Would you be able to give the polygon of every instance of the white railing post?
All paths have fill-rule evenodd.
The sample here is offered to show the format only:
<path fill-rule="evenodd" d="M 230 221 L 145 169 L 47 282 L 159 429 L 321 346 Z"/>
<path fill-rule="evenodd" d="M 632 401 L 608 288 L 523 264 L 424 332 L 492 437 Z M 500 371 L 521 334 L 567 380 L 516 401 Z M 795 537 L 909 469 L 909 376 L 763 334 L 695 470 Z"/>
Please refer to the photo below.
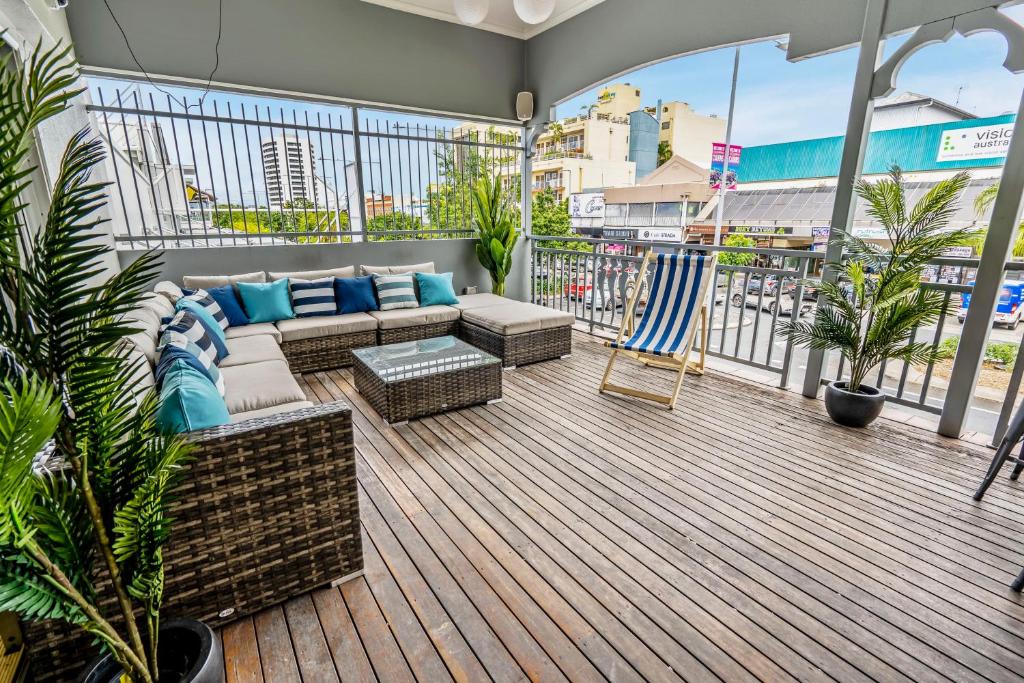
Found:
<path fill-rule="evenodd" d="M 836 192 L 830 225 L 830 232 L 822 276 L 822 282 L 834 282 L 838 276 L 836 269 L 827 265 L 839 263 L 843 253 L 843 233 L 852 227 L 855 205 L 854 183 L 860 177 L 869 134 L 873 107 L 872 90 L 875 72 L 881 60 L 882 40 L 888 0 L 868 0 L 865 14 L 856 73 L 837 182 Z M 813 349 L 809 351 L 802 392 L 804 396 L 815 398 L 818 394 L 826 360 L 826 351 Z"/>

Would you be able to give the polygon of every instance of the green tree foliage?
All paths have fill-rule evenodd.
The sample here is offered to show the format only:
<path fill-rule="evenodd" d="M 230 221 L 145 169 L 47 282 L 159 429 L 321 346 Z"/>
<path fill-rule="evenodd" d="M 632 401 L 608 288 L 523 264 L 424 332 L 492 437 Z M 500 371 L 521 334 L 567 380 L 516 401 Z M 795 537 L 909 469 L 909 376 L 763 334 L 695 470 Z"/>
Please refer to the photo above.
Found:
<path fill-rule="evenodd" d="M 657 165 L 660 166 L 670 160 L 673 154 L 671 146 L 668 141 L 660 141 L 658 145 L 657 156 Z"/>
<path fill-rule="evenodd" d="M 534 195 L 532 202 L 531 221 L 533 236 L 546 236 L 571 237 L 575 235 L 571 225 L 568 208 L 568 200 L 558 201 L 552 189 L 546 189 Z M 590 251 L 590 246 L 584 242 L 568 242 L 560 240 L 541 240 L 536 244 L 543 248 L 569 249 L 581 251 Z"/>
<path fill-rule="evenodd" d="M 718 259 L 719 263 L 723 265 L 742 266 L 749 266 L 754 263 L 755 255 L 749 252 L 720 252 Z M 756 246 L 756 242 L 753 238 L 743 235 L 733 234 L 726 237 L 722 242 L 723 246 L 732 247 L 741 247 L 752 248 Z"/>
<path fill-rule="evenodd" d="M 406 231 L 419 231 L 424 229 L 423 221 L 418 217 L 399 212 L 376 215 L 366 223 L 367 241 L 390 241 L 414 239 L 429 239 L 430 235 L 424 233 L 404 234 L 397 234 Z"/>
<path fill-rule="evenodd" d="M 820 282 L 818 315 L 812 322 L 788 321 L 781 326 L 780 333 L 797 343 L 811 348 L 839 350 L 848 363 L 850 373 L 849 390 L 857 392 L 872 368 L 887 359 L 902 360 L 910 364 L 927 364 L 945 356 L 946 351 L 929 343 L 911 341 L 912 331 L 932 324 L 944 314 L 943 292 L 921 288 L 921 275 L 926 263 L 941 256 L 946 249 L 968 243 L 976 234 L 971 230 L 948 230 L 948 222 L 957 210 L 957 200 L 971 179 L 968 173 L 962 172 L 938 183 L 912 207 L 907 207 L 905 186 L 900 168 L 892 167 L 888 178 L 875 182 L 859 181 L 855 190 L 868 206 L 867 212 L 886 228 L 892 246 L 888 249 L 843 232 L 846 261 L 825 265 L 841 272 L 840 282 Z"/>
<path fill-rule="evenodd" d="M 999 189 L 999 183 L 997 182 L 982 190 L 976 197 L 974 203 L 975 213 L 979 218 L 983 217 L 994 203 Z M 1014 258 L 1024 258 L 1024 221 L 1018 227 L 1017 233 L 1013 243 L 1011 253 Z M 988 229 L 978 231 L 971 243 L 978 254 L 982 253 Z"/>

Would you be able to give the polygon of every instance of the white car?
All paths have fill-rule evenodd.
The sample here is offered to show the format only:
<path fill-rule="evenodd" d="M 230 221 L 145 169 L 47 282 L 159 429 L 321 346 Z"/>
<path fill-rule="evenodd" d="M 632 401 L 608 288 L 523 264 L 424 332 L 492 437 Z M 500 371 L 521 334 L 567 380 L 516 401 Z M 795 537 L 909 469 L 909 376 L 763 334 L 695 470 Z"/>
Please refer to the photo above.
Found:
<path fill-rule="evenodd" d="M 761 310 L 774 314 L 776 308 L 779 307 L 779 316 L 791 316 L 793 311 L 793 296 L 786 294 L 780 297 L 764 296 L 761 300 Z M 748 308 L 758 308 L 759 295 L 755 293 L 744 296 L 741 292 L 735 291 L 730 298 L 733 306 L 744 306 Z M 813 311 L 814 306 L 811 302 L 803 301 L 799 309 L 799 313 L 801 317 L 808 315 Z"/>

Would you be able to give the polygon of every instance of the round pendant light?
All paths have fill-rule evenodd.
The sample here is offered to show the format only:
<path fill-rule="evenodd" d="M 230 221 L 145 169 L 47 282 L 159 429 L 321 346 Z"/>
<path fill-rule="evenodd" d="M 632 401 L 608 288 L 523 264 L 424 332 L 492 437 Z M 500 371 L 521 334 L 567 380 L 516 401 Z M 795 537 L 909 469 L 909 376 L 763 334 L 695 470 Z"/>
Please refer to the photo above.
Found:
<path fill-rule="evenodd" d="M 459 20 L 463 23 L 471 26 L 481 23 L 485 18 L 488 12 L 489 4 L 489 0 L 453 0 L 454 11 Z"/>
<path fill-rule="evenodd" d="M 514 9 L 521 20 L 529 24 L 539 24 L 547 20 L 553 13 L 555 6 L 555 0 L 513 0 Z"/>

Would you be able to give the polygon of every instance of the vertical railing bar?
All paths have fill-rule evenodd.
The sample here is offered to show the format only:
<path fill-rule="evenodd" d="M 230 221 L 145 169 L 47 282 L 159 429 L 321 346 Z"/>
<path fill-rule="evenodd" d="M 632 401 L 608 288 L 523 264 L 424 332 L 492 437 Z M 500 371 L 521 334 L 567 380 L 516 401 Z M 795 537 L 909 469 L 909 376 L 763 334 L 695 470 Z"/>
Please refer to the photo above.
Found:
<path fill-rule="evenodd" d="M 388 227 L 388 217 L 385 211 L 385 196 L 383 170 L 383 158 L 380 131 L 380 119 L 374 121 L 377 135 L 376 139 L 378 150 L 378 164 L 381 193 L 381 210 L 384 215 L 383 222 L 385 226 L 385 230 L 395 230 L 394 201 L 394 193 L 393 180 L 389 188 L 392 198 L 392 209 L 390 219 L 390 227 Z M 391 176 L 390 157 L 390 148 L 389 151 L 389 177 Z"/>
<path fill-rule="evenodd" d="M 450 231 L 450 205 L 454 196 L 449 193 L 448 187 L 451 180 L 449 170 L 447 167 L 447 151 L 441 152 L 438 141 L 438 131 L 436 123 L 434 127 L 435 150 L 434 154 L 435 170 L 438 180 L 439 189 L 441 186 L 441 174 L 442 167 L 445 171 L 445 178 L 443 188 L 445 219 L 445 229 Z"/>
<path fill-rule="evenodd" d="M 270 233 L 275 231 L 272 214 L 271 204 L 266 171 L 266 162 L 264 156 L 262 134 L 263 127 L 258 125 L 256 128 L 256 132 L 259 142 L 259 152 L 265 191 L 267 196 L 267 228 Z M 257 122 L 260 122 L 259 106 L 253 105 L 254 116 Z M 268 131 L 270 137 L 270 141 L 273 145 L 273 131 L 271 127 Z M 275 238 L 270 238 L 272 244 Z M 257 222 L 258 220 L 258 208 L 257 210 Z"/>
<path fill-rule="evenodd" d="M 173 199 L 169 176 L 169 161 L 164 139 L 161 131 L 160 136 L 158 152 L 164 153 L 161 162 L 163 166 L 164 179 L 171 219 L 171 223 L 175 236 L 179 235 L 177 216 L 174 211 L 173 203 Z M 149 93 L 151 110 L 156 111 L 155 102 L 153 94 Z M 154 116 L 154 133 L 160 130 Z"/>
<path fill-rule="evenodd" d="M 291 166 L 288 145 L 289 135 L 282 105 L 279 109 L 279 116 L 284 154 L 284 174 L 287 178 L 288 195 L 287 199 L 282 192 L 281 201 L 282 219 L 284 215 L 284 204 L 287 203 L 292 220 L 292 224 L 296 230 L 300 229 L 295 211 L 295 190 L 292 180 Z M 268 109 L 268 119 L 270 116 L 269 107 Z M 282 182 L 282 191 L 284 186 Z"/>
<path fill-rule="evenodd" d="M 926 405 L 928 392 L 934 368 L 934 364 L 930 363 L 926 369 L 925 376 L 923 380 L 918 402 L 919 405 Z M 941 343 L 943 330 L 946 316 L 944 314 L 937 322 L 932 344 L 936 347 Z M 952 291 L 946 291 L 943 302 L 943 310 L 948 312 L 948 305 L 951 299 Z"/>
<path fill-rule="evenodd" d="M 597 277 L 598 261 L 598 243 L 593 243 L 591 249 L 592 256 L 591 263 L 591 272 L 590 277 L 592 282 L 596 281 Z M 589 313 L 589 330 L 592 335 L 594 329 L 594 310 L 592 307 Z M 585 271 L 583 280 L 585 286 L 588 276 Z"/>
<path fill-rule="evenodd" d="M 235 162 L 235 167 L 236 179 L 238 183 L 239 196 L 243 222 L 243 229 L 245 233 L 245 243 L 250 245 L 250 235 L 247 222 L 247 215 L 244 198 L 243 182 L 241 176 L 241 169 L 238 158 L 237 141 L 235 133 L 235 123 L 229 123 L 229 127 L 232 149 Z M 227 103 L 228 119 L 233 119 L 232 107 L 229 100 Z"/>
<path fill-rule="evenodd" d="M 149 150 L 147 149 L 145 129 L 140 113 L 136 115 L 139 128 L 140 140 L 140 146 L 142 151 L 143 161 L 145 165 L 147 178 L 149 183 L 148 189 L 149 193 L 152 198 L 158 234 L 164 237 L 163 226 L 160 219 L 160 203 L 157 196 L 156 187 L 156 182 L 153 177 L 152 172 L 152 168 L 153 164 L 149 157 Z M 132 95 L 137 110 L 141 109 L 138 97 L 138 91 L 134 91 Z"/>
<path fill-rule="evenodd" d="M 217 192 L 214 177 L 214 168 L 210 154 L 210 141 L 207 133 L 206 122 L 205 118 L 201 119 L 203 135 L 203 147 L 205 148 L 210 176 L 211 193 L 213 197 L 213 225 L 216 229 L 216 233 L 220 242 L 220 246 L 224 246 L 224 238 L 219 226 L 219 210 L 217 204 Z M 203 102 L 201 98 L 198 103 L 200 114 L 205 116 L 203 112 Z"/>
<path fill-rule="evenodd" d="M 771 367 L 771 359 L 773 354 L 777 327 L 782 304 L 783 283 L 784 279 L 779 277 L 776 291 L 776 304 L 772 313 L 772 319 L 768 339 L 765 362 L 766 367 Z M 791 320 L 795 320 L 794 316 L 798 315 L 799 311 L 799 302 L 794 299 L 793 308 L 791 311 Z"/>
<path fill-rule="evenodd" d="M 757 302 L 750 346 L 749 360 L 753 362 L 756 349 L 760 322 L 763 310 L 763 302 L 765 289 L 769 275 L 762 273 Z M 777 295 L 781 290 L 781 281 L 775 289 Z M 776 303 L 775 310 L 777 311 L 780 304 L 776 295 Z"/>
<path fill-rule="evenodd" d="M 723 324 L 719 347 L 719 353 L 724 355 L 724 349 L 728 326 L 732 295 L 732 288 L 735 271 L 730 268 L 727 272 L 726 292 L 723 305 Z M 740 315 L 740 323 L 742 323 L 742 309 Z"/>
<path fill-rule="evenodd" d="M 340 217 L 340 198 L 338 190 L 336 164 L 333 140 L 336 133 L 332 131 L 327 134 L 332 164 L 332 172 L 334 180 L 335 203 L 334 220 L 334 232 L 336 243 L 341 243 L 343 239 Z M 319 132 L 318 138 L 321 148 L 321 165 L 325 190 L 325 204 L 327 225 L 331 226 L 331 212 L 328 197 L 328 190 L 326 160 L 326 147 L 323 142 L 323 133 Z M 321 113 L 318 109 L 316 116 L 316 122 L 318 129 L 323 127 Z"/>
<path fill-rule="evenodd" d="M 237 244 L 237 233 L 234 227 L 233 210 L 231 205 L 230 186 L 223 147 L 221 128 L 220 122 L 216 122 L 215 125 L 224 181 L 225 193 L 229 217 L 230 231 L 233 246 Z M 215 117 L 220 118 L 216 99 L 213 103 Z M 202 112 L 202 101 L 200 101 L 200 108 Z"/>
<path fill-rule="evenodd" d="M 109 120 L 110 114 L 106 112 L 101 112 L 107 134 L 107 139 L 110 151 L 119 198 L 124 218 L 124 222 L 127 233 L 129 237 L 133 236 L 125 202 L 123 188 L 121 184 L 113 138 L 110 129 Z M 99 97 L 101 106 L 106 106 L 102 89 L 98 88 Z M 131 164 L 130 155 L 127 163 Z"/>
<path fill-rule="evenodd" d="M 132 158 L 132 149 L 124 112 L 124 107 L 122 101 L 122 95 L 120 90 L 116 90 L 118 102 L 118 107 L 122 109 L 121 116 L 125 142 L 128 151 L 129 167 L 132 172 L 132 178 L 140 213 L 140 220 L 142 223 L 143 234 L 147 250 L 150 246 L 150 241 L 148 238 L 148 231 L 146 223 L 145 212 L 141 200 L 141 194 L 138 183 L 138 172 L 135 167 L 135 164 Z M 144 148 L 144 142 L 141 129 L 140 132 L 140 141 Z M 159 221 L 157 218 L 157 232 L 159 235 Z"/>
<path fill-rule="evenodd" d="M 416 187 L 411 198 L 413 202 L 413 214 L 415 215 L 418 209 L 420 216 L 420 224 L 432 231 L 432 226 L 427 225 L 424 219 L 424 199 L 422 195 L 422 163 L 420 155 L 421 142 L 417 140 L 415 145 L 416 151 Z M 410 165 L 410 186 L 413 186 L 412 167 L 412 141 L 407 139 L 407 147 L 409 155 Z M 406 122 L 406 129 L 407 133 L 411 138 L 411 126 Z M 417 206 L 415 198 L 416 191 L 420 193 L 419 202 Z M 419 132 L 417 123 L 417 137 Z"/>
<path fill-rule="evenodd" d="M 199 192 L 199 198 L 200 216 L 202 224 L 202 232 L 209 235 L 212 232 L 207 224 L 207 219 L 205 205 L 206 204 L 201 185 L 202 185 L 199 169 L 200 165 L 198 156 L 195 149 L 194 136 L 192 130 L 192 118 L 186 118 L 186 123 L 189 140 L 189 145 L 193 161 L 195 165 L 197 189 Z M 188 110 L 187 97 L 182 94 L 182 105 L 187 113 Z M 213 205 L 213 210 L 216 211 L 216 203 L 211 181 L 211 194 L 214 198 Z M 207 247 L 209 246 L 210 240 L 209 236 L 202 238 Z"/>
<path fill-rule="evenodd" d="M 343 119 L 339 112 L 339 126 L 340 132 L 336 134 L 341 137 L 342 171 L 345 175 L 344 181 L 346 214 L 349 226 L 348 230 L 350 234 L 354 232 L 353 218 L 351 208 L 351 201 L 350 196 L 353 190 L 349 186 L 347 155 Z M 338 173 L 336 164 L 337 160 L 334 144 L 335 134 L 330 134 L 331 145 L 332 167 L 335 177 L 335 183 L 336 193 L 338 192 Z M 333 128 L 331 112 L 327 112 L 328 126 Z M 340 213 L 340 202 L 336 194 L 337 209 Z M 341 232 L 340 216 L 338 216 L 338 228 Z M 361 169 L 356 168 L 356 173 L 361 173 Z M 339 237 L 339 242 L 343 241 L 343 237 Z"/>
<path fill-rule="evenodd" d="M 395 123 L 395 136 L 394 140 L 397 151 L 399 198 L 400 213 L 405 214 L 405 195 L 403 177 L 401 141 L 399 137 L 401 135 L 398 123 Z M 393 166 L 390 160 L 392 155 L 391 138 L 388 142 L 389 154 L 389 174 Z M 400 225 L 403 230 L 408 222 L 403 218 Z M 392 187 L 393 199 L 393 208 L 394 206 L 394 187 Z M 403 236 L 403 239 L 409 239 L 409 236 Z M 392 175 L 392 184 L 394 183 L 393 174 Z"/>
<path fill-rule="evenodd" d="M 369 136 L 364 136 L 366 141 L 367 161 L 367 167 L 370 180 L 371 197 L 370 212 L 363 212 L 373 214 L 375 220 L 377 215 L 376 191 L 373 174 L 373 167 L 372 152 L 373 144 Z M 368 215 L 364 220 L 364 228 L 366 241 L 371 241 L 369 227 L 370 219 Z M 369 125 L 369 121 L 367 118 L 364 122 L 368 130 Z"/>
<path fill-rule="evenodd" d="M 259 205 L 257 192 L 255 184 L 255 174 L 252 159 L 252 146 L 249 133 L 250 124 L 246 123 L 241 125 L 245 138 L 245 145 L 250 176 L 250 185 L 252 189 L 255 227 L 257 243 L 262 246 L 264 242 L 263 232 L 260 225 Z M 243 101 L 240 106 L 242 120 L 246 121 L 245 104 Z M 262 148 L 260 148 L 260 160 L 262 165 Z M 243 200 L 243 212 L 247 211 Z M 231 106 L 229 101 L 228 106 L 230 115 L 231 110 Z"/>
<path fill-rule="evenodd" d="M 900 378 L 897 386 L 896 395 L 897 398 L 902 398 L 905 390 L 905 387 L 909 372 L 910 366 L 908 361 L 904 360 L 902 369 L 900 374 Z M 915 343 L 918 331 L 918 327 L 914 326 L 911 331 L 911 334 L 909 338 L 909 343 Z"/>
<path fill-rule="evenodd" d="M 718 282 L 721 272 L 721 266 L 716 262 L 711 285 L 710 303 L 708 307 L 708 338 L 705 344 L 706 348 L 712 349 L 711 339 L 714 327 L 714 319 L 715 310 L 717 305 L 716 300 L 717 296 Z"/>
<path fill-rule="evenodd" d="M 739 307 L 739 319 L 737 329 L 733 356 L 739 359 L 739 353 L 742 335 L 744 318 L 747 308 L 746 304 L 748 288 L 751 275 L 750 271 L 745 271 L 743 281 L 743 288 L 741 294 L 741 303 Z"/>
<path fill-rule="evenodd" d="M 801 258 L 799 263 L 796 284 L 793 295 L 793 302 L 791 312 L 791 322 L 795 323 L 799 321 L 803 294 L 803 282 L 806 278 L 810 262 L 809 258 Z M 784 389 L 788 388 L 791 373 L 794 345 L 791 339 L 787 337 L 783 357 L 779 388 Z M 779 311 L 781 304 L 781 299 L 776 307 L 775 313 L 773 317 L 771 340 L 768 349 L 768 359 L 765 364 L 770 366 L 770 359 L 773 349 Z M 783 279 L 779 278 L 779 295 L 781 296 L 782 285 Z"/>
<path fill-rule="evenodd" d="M 308 190 L 313 196 L 314 223 L 316 235 L 312 237 L 307 234 L 305 239 L 317 243 L 323 243 L 322 232 L 320 225 L 319 206 L 317 201 L 316 170 L 316 157 L 310 134 L 308 110 L 304 110 L 305 131 L 310 158 L 310 186 Z M 309 199 L 308 196 L 303 204 L 303 211 L 305 232 L 309 233 L 309 211 L 308 207 Z M 293 108 L 293 121 L 297 126 L 296 112 Z M 303 186 L 305 186 L 305 176 L 303 176 Z M 329 217 L 329 211 L 325 211 L 325 215 Z M 327 192 L 325 182 L 325 201 Z M 300 162 L 305 160 L 300 157 Z"/>
<path fill-rule="evenodd" d="M 169 117 L 172 130 L 172 138 L 174 142 L 175 152 L 182 181 L 182 192 L 190 239 L 194 248 L 195 245 L 193 236 L 194 234 L 191 213 L 189 203 L 187 188 L 184 181 L 183 163 L 176 128 L 176 116 Z M 173 109 L 173 104 L 169 92 L 167 95 L 167 107 L 169 114 Z M 195 188 L 199 194 L 200 206 L 202 206 L 202 197 L 199 187 Z M 193 167 L 196 161 L 193 157 Z M 153 107 L 155 110 L 155 103 Z"/>

